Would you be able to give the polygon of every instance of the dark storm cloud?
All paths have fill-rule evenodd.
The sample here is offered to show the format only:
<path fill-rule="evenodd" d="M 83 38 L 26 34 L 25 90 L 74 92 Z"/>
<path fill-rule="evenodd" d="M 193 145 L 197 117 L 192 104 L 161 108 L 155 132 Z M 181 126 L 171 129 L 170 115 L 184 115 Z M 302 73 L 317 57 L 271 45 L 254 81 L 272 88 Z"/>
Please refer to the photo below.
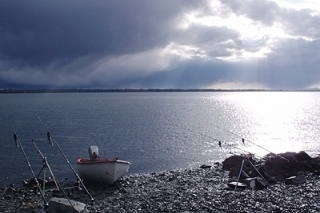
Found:
<path fill-rule="evenodd" d="M 107 88 L 209 88 L 230 83 L 241 85 L 260 85 L 264 88 L 287 89 L 301 89 L 320 84 L 319 60 L 320 18 L 316 10 L 307 9 L 299 10 L 280 7 L 276 2 L 263 0 L 250 0 L 242 1 L 220 0 L 221 8 L 211 5 L 214 1 L 177 0 L 151 1 L 144 0 L 126 1 L 79 0 L 75 1 L 58 0 L 40 1 L 32 0 L 28 1 L 3 1 L 0 8 L 0 88 L 17 87 Z M 245 25 L 256 26 L 257 30 L 252 32 L 244 32 L 243 26 L 222 21 L 234 16 L 238 19 L 245 18 L 249 20 Z M 258 31 L 277 26 L 283 30 L 283 36 L 263 34 Z M 189 20 L 189 14 L 193 14 L 195 18 L 218 17 L 215 24 Z"/>
<path fill-rule="evenodd" d="M 0 55 L 2 59 L 16 61 L 22 66 L 33 66 L 44 65 L 56 60 L 60 60 L 62 64 L 66 61 L 72 60 L 77 57 L 92 55 L 96 56 L 105 55 L 115 55 L 128 54 L 144 50 L 153 46 L 163 45 L 167 40 L 166 32 L 162 29 L 170 29 L 171 22 L 179 11 L 183 11 L 200 3 L 200 1 L 195 2 L 189 1 L 173 1 L 164 1 L 150 3 L 147 1 L 44 1 L 3 1 L 0 10 L 0 20 L 1 32 Z"/>

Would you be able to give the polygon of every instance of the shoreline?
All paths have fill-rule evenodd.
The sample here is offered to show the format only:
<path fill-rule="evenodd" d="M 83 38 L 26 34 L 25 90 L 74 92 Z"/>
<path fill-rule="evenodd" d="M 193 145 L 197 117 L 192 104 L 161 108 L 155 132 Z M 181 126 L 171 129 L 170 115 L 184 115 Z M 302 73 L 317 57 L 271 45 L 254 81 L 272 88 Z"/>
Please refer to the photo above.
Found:
<path fill-rule="evenodd" d="M 306 89 L 296 90 L 276 89 L 272 90 L 264 89 L 77 89 L 75 88 L 71 89 L 55 88 L 57 89 L 47 88 L 19 88 L 21 89 L 15 88 L 7 88 L 3 89 L 0 89 L 0 94 L 4 94 L 27 93 L 95 93 L 100 92 L 98 93 L 103 93 L 134 92 L 320 92 L 320 89 L 314 88 L 316 89 Z"/>
<path fill-rule="evenodd" d="M 299 185 L 287 185 L 281 182 L 273 184 L 267 188 L 259 190 L 241 189 L 235 190 L 227 186 L 229 179 L 228 172 L 222 169 L 221 165 L 216 165 L 211 168 L 205 168 L 185 169 L 154 173 L 133 174 L 127 175 L 120 179 L 116 184 L 108 185 L 100 183 L 84 182 L 85 186 L 96 201 L 90 202 L 89 196 L 82 191 L 74 189 L 68 191 L 70 199 L 87 204 L 87 212 L 320 212 L 320 204 L 318 204 L 320 197 L 318 186 L 320 183 L 320 177 L 316 175 L 306 174 L 306 182 Z M 4 213 L 11 212 L 35 212 L 35 210 L 40 208 L 42 201 L 39 195 L 35 195 L 31 189 L 22 188 L 12 189 L 9 188 L 5 189 L 1 188 L 0 212 Z M 48 189 L 45 193 L 47 197 L 48 202 L 53 195 L 58 195 Z"/>

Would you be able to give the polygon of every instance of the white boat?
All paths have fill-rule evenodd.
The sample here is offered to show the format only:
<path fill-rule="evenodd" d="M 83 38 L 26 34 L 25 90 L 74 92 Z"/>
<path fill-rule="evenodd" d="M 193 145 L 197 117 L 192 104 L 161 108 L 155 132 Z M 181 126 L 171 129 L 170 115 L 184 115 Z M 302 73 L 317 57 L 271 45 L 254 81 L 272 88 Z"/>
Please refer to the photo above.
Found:
<path fill-rule="evenodd" d="M 79 174 L 81 178 L 105 183 L 112 184 L 125 175 L 128 171 L 131 164 L 130 162 L 122 160 L 115 158 L 100 158 L 98 152 L 98 146 L 89 146 L 89 158 L 81 158 L 77 159 L 77 167 Z"/>

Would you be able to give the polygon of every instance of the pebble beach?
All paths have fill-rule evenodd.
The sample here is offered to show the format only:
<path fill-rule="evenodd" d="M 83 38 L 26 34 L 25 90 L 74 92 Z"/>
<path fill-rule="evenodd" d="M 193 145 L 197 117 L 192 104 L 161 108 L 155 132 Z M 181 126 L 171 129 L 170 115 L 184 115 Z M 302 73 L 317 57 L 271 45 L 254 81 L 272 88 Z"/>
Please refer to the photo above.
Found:
<path fill-rule="evenodd" d="M 209 168 L 200 168 L 141 174 L 126 175 L 114 185 L 108 185 L 97 183 L 85 183 L 86 187 L 94 199 L 93 203 L 83 190 L 71 189 L 67 191 L 71 199 L 77 201 L 87 204 L 85 212 L 178 212 L 284 212 L 320 212 L 320 194 L 319 189 L 320 177 L 316 175 L 308 174 L 305 183 L 298 185 L 289 185 L 279 182 L 261 190 L 249 189 L 236 189 L 228 187 L 229 178 L 227 172 L 223 170 L 219 164 Z M 24 212 L 22 213 L 39 212 L 45 212 L 42 207 L 43 203 L 39 195 L 36 195 L 31 189 L 8 187 L 1 187 L 0 213 Z M 45 192 L 48 202 L 52 196 L 58 196 L 54 192 L 49 189 Z"/>

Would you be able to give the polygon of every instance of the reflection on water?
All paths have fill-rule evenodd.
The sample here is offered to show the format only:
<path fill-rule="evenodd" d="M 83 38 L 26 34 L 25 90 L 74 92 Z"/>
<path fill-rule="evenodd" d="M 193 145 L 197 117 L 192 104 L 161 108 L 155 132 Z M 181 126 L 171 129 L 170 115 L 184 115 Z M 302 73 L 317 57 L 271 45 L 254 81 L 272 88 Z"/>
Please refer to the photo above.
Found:
<path fill-rule="evenodd" d="M 247 92 L 243 93 L 234 93 L 229 95 L 224 98 L 228 104 L 229 110 L 232 115 L 233 130 L 237 136 L 246 138 L 246 150 L 256 154 L 263 155 L 270 151 L 277 153 L 288 151 L 298 151 L 305 150 L 312 154 L 318 154 L 319 150 L 319 136 L 318 119 L 320 115 L 320 93 L 310 92 L 312 93 L 302 92 Z"/>
<path fill-rule="evenodd" d="M 0 114 L 1 118 L 0 141 L 1 146 L 0 153 L 0 181 L 14 180 L 20 182 L 21 178 L 31 177 L 21 152 L 14 147 L 11 127 L 7 120 L 6 115 L 10 117 L 21 139 L 46 138 L 46 130 L 33 113 L 37 112 L 53 134 L 74 167 L 77 158 L 88 156 L 87 149 L 90 145 L 98 145 L 100 156 L 107 157 L 117 157 L 132 162 L 129 173 L 141 173 L 195 167 L 205 163 L 211 163 L 222 160 L 231 152 L 243 153 L 247 151 L 262 156 L 270 151 L 277 153 L 287 151 L 297 151 L 304 150 L 311 154 L 318 154 L 320 147 L 320 93 L 316 92 L 170 92 L 142 93 L 83 93 L 31 94 L 14 94 L 0 95 Z M 72 177 L 72 173 L 55 147 L 51 147 L 46 143 L 38 143 L 39 147 L 48 158 L 52 168 L 59 178 Z M 32 147 L 30 139 L 23 143 L 32 165 L 36 173 L 42 168 L 41 160 Z M 218 141 L 223 142 L 219 148 Z M 241 143 L 244 137 L 245 143 Z"/>

